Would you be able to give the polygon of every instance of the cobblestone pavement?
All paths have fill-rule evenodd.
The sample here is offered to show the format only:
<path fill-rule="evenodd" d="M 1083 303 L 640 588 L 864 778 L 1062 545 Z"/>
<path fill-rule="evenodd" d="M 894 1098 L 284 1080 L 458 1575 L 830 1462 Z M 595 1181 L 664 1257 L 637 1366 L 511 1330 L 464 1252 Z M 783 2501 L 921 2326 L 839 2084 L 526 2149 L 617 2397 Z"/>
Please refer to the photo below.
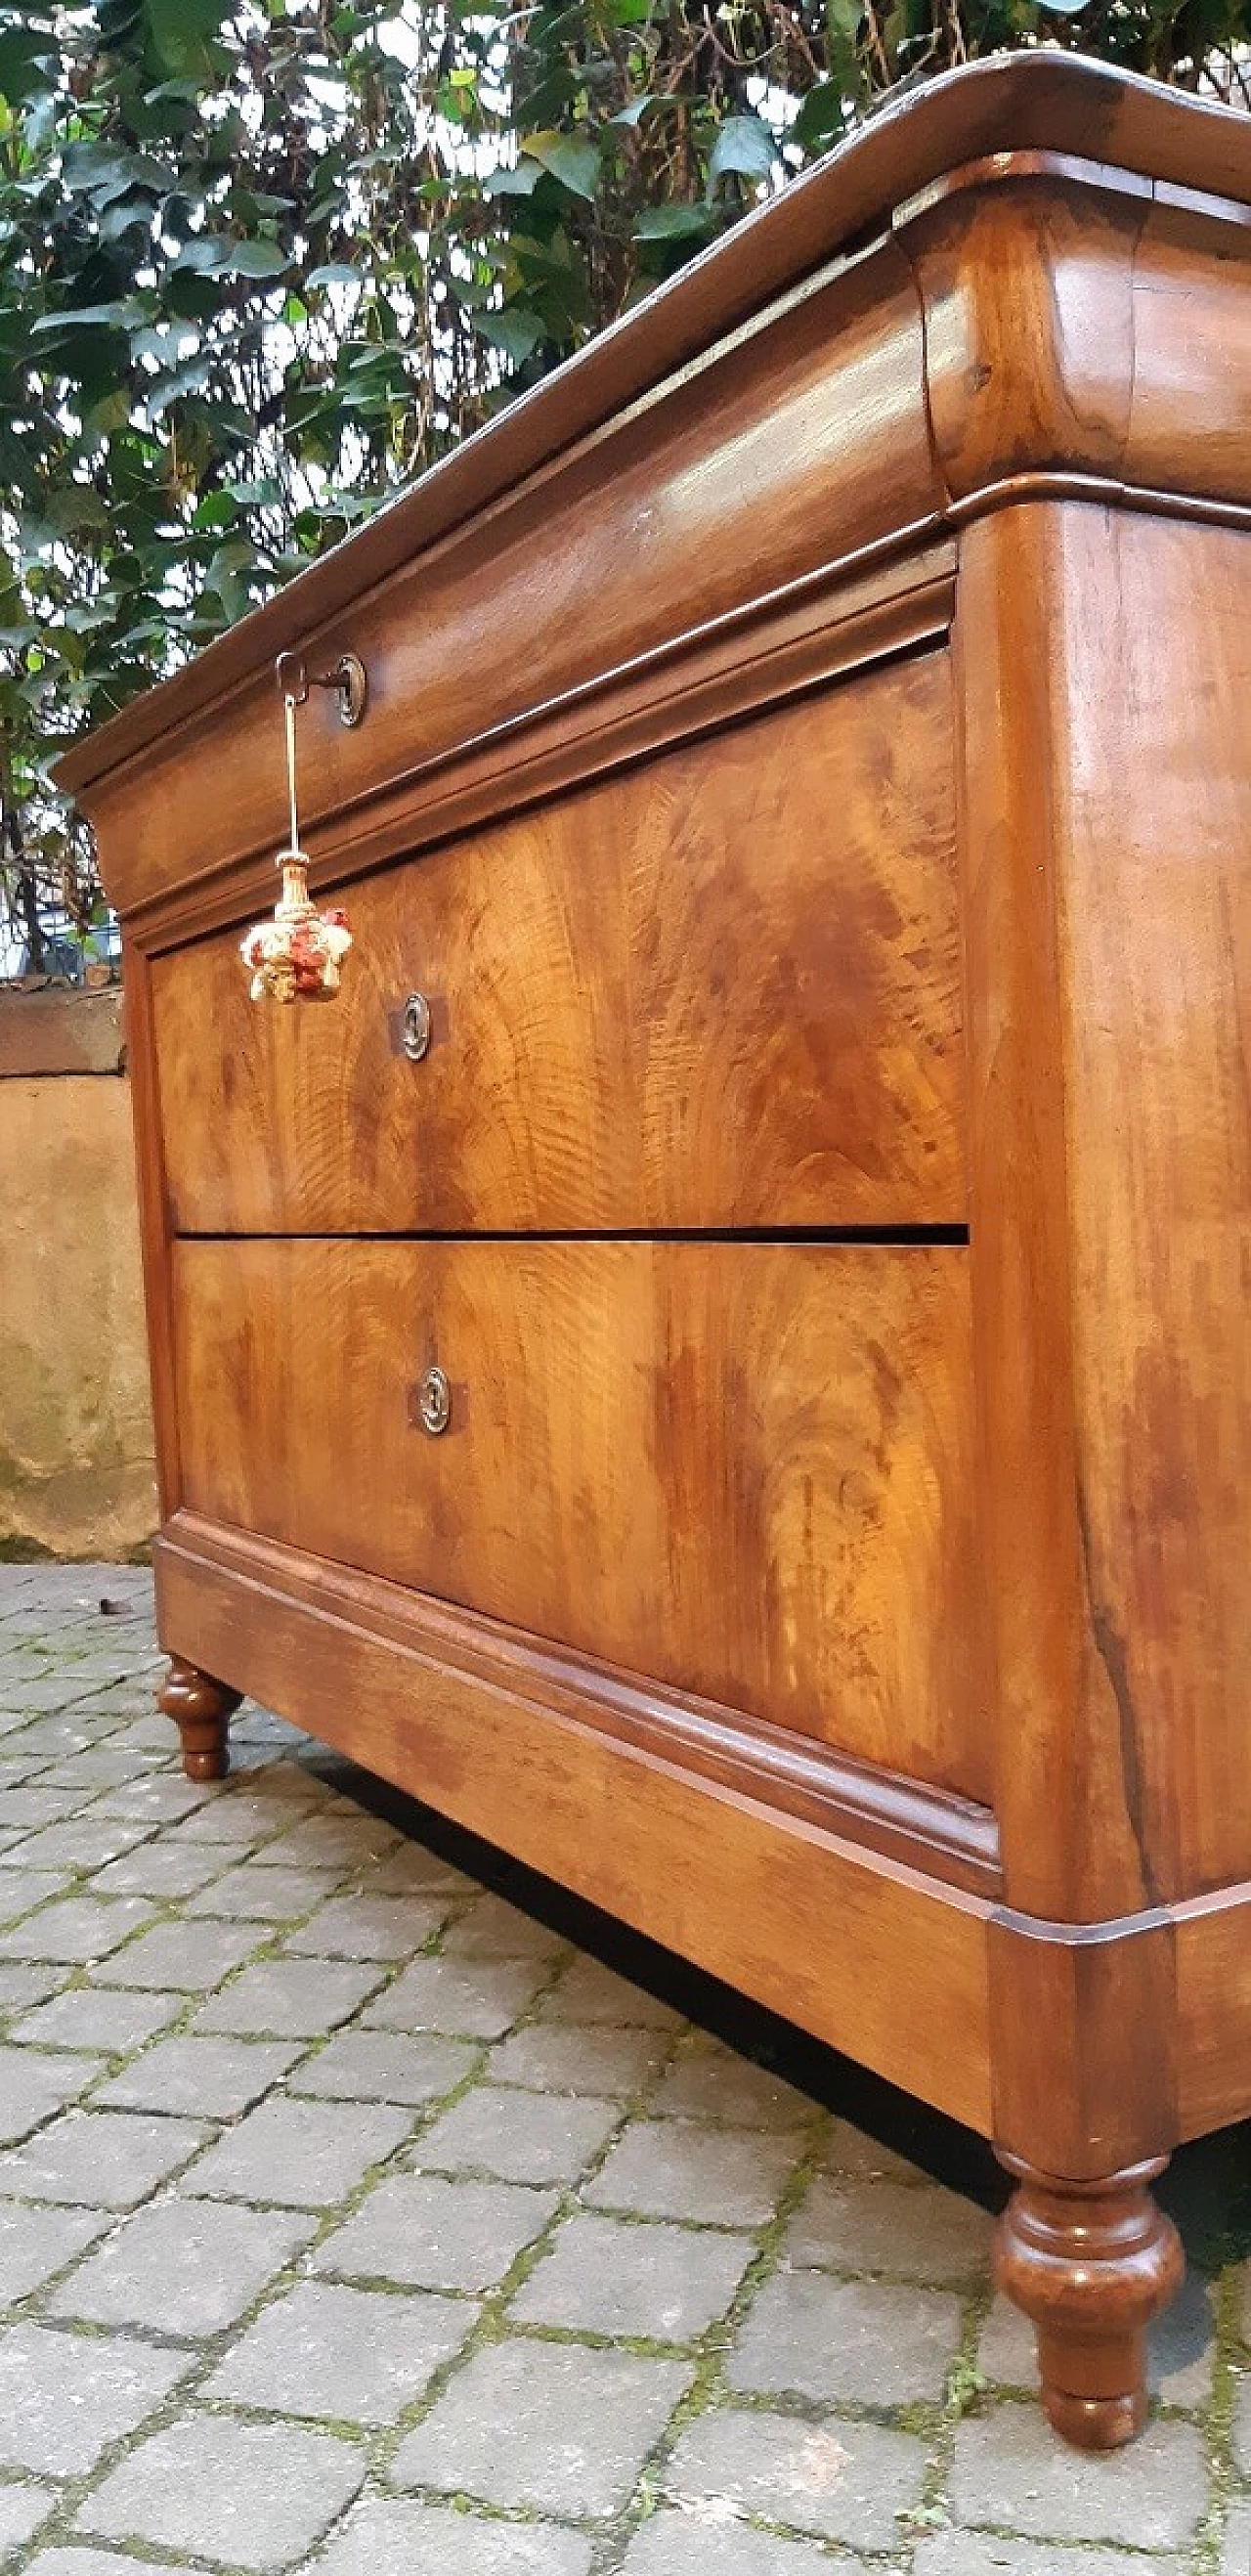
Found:
<path fill-rule="evenodd" d="M 832 2568 L 897 2568 L 935 2576 L 1246 2576 L 1251 2562 L 1251 2132 L 1178 2157 L 1171 2191 L 1198 2268 L 1155 2348 L 1156 2413 L 1139 2446 L 1111 2460 L 1084 2460 L 1054 2444 L 1031 2393 L 1030 2337 L 987 2286 L 992 2166 L 976 2144 L 462 1838 L 258 1710 L 240 1713 L 231 1782 L 203 1791 L 184 1782 L 167 1722 L 154 1714 L 150 1580 L 129 1569 L 0 1568 L 0 2301 L 0 2566 L 46 2576 L 167 2576 L 174 2568 L 390 2576 L 811 2576 Z"/>

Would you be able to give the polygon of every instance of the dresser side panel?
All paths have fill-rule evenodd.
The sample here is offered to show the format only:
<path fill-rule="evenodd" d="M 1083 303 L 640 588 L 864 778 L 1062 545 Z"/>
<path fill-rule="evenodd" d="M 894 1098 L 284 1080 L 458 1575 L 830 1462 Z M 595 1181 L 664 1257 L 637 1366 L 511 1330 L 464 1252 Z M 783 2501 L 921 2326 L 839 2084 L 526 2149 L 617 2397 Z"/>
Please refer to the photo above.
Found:
<path fill-rule="evenodd" d="M 1251 1667 L 1251 1589 L 1246 1580 L 1246 1496 L 1251 1465 L 1251 1346 L 1245 1329 L 1251 1234 L 1247 1030 L 1251 998 L 1251 755 L 1245 713 L 1251 669 L 1251 535 L 1069 501 L 1012 507 L 964 532 L 955 638 L 963 708 L 960 780 L 970 1067 L 970 1185 L 981 1511 L 999 1815 L 1009 1902 L 1021 1912 L 1075 1923 L 1122 1916 L 1247 1877 L 1251 1850 L 1245 1678 Z"/>
<path fill-rule="evenodd" d="M 953 639 L 960 709 L 957 768 L 969 1077 L 970 1270 L 974 1327 L 979 1594 L 983 1686 L 992 1718 L 994 1789 L 1009 1904 L 1025 1914 L 1076 1922 L 1134 1913 L 1145 1900 L 1114 1716 L 1087 1695 L 1089 1641 L 1075 1505 L 1076 1467 L 1063 1108 L 1063 1033 L 1059 993 L 1048 637 L 1053 514 L 1041 504 L 1007 509 L 964 530 Z"/>
<path fill-rule="evenodd" d="M 1068 508 L 1056 514 L 1061 613 L 1054 638 L 1055 808 L 1079 1516 L 1089 1625 L 1098 1660 L 1093 1675 L 1115 1714 L 1148 1896 L 1191 1895 L 1251 1876 L 1251 1580 L 1248 1575 L 1251 1442 L 1251 534 Z"/>
<path fill-rule="evenodd" d="M 134 1137 L 146 1327 L 153 1408 L 158 1504 L 162 1521 L 177 1509 L 182 1499 L 181 1460 L 177 1384 L 173 1345 L 174 1324 L 171 1273 L 171 1231 L 165 1155 L 166 1135 L 153 1007 L 151 960 L 136 947 L 126 944 L 124 972 L 125 1041 Z"/>

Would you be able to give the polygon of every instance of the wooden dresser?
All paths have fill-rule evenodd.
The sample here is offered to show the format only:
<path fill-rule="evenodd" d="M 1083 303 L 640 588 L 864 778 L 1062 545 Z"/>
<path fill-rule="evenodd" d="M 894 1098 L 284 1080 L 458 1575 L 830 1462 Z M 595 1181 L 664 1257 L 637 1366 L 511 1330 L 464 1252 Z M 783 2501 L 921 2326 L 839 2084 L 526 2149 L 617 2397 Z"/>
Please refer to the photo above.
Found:
<path fill-rule="evenodd" d="M 92 818 L 123 929 L 164 1519 L 155 1555 L 166 1690 L 195 1777 L 218 1772 L 237 1695 L 256 1697 L 991 2138 L 1018 2182 L 997 2241 L 1000 2278 L 1038 2324 L 1048 2410 L 1076 2442 L 1110 2446 L 1141 2422 L 1143 2327 L 1177 2286 L 1180 2250 L 1149 2189 L 1174 2143 L 1251 2113 L 1251 120 L 1045 52 L 961 73 L 896 105 L 174 680 L 73 751 L 60 773 Z M 365 666 L 363 720 L 311 689 L 298 736 L 313 890 L 347 905 L 356 937 L 334 1002 L 251 1001 L 239 934 L 270 902 L 285 816 L 278 654 Z"/>

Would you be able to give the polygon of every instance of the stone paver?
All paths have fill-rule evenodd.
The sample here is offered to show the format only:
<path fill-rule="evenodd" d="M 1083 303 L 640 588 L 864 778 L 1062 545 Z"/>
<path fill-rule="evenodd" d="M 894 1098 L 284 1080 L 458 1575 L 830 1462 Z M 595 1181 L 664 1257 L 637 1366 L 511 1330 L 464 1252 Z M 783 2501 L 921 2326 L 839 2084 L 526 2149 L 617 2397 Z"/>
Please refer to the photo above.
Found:
<path fill-rule="evenodd" d="M 381 1979 L 377 1967 L 343 1963 L 268 1958 L 244 1970 L 201 2008 L 195 2021 L 196 2030 L 250 2035 L 314 2039 L 347 2020 L 377 1987 Z"/>
<path fill-rule="evenodd" d="M 264 1845 L 265 1860 L 282 1867 L 321 1863 L 344 1870 L 397 1850 L 401 1837 L 379 1820 L 336 1804 L 320 1812 L 311 1812 L 297 1821 L 275 1841 Z"/>
<path fill-rule="evenodd" d="M 792 2393 L 815 2400 L 857 2401 L 870 2388 L 875 2403 L 893 2405 L 920 2399 L 940 2400 L 960 2336 L 961 2306 L 954 2294 L 874 2281 L 830 2281 L 815 2273 L 783 2272 L 763 2285 L 728 2359 L 727 2377 L 736 2391 Z"/>
<path fill-rule="evenodd" d="M 188 2367 L 188 2357 L 121 2334 L 100 2340 L 25 2322 L 0 2333 L 0 2461 L 7 2466 L 63 2477 L 88 2472 L 111 2442 L 132 2431 L 158 2407 Z"/>
<path fill-rule="evenodd" d="M 349 2100 L 378 2100 L 414 2106 L 437 2100 L 452 2092 L 476 2067 L 479 2053 L 473 2045 L 430 2034 L 409 2035 L 383 2030 L 347 2029 L 299 2066 L 289 2082 L 292 2092 Z"/>
<path fill-rule="evenodd" d="M 78 2055 L 60 2055 L 0 2045 L 0 2145 L 16 2144 L 83 2093 L 98 2072 L 101 2062 Z"/>
<path fill-rule="evenodd" d="M 553 1960 L 568 1953 L 568 1945 L 552 1928 L 498 1896 L 488 1894 L 461 1913 L 448 1930 L 443 1946 L 444 1955 L 474 1959 L 497 1958 Z"/>
<path fill-rule="evenodd" d="M 166 2561 L 156 2561 L 149 2557 L 141 2562 L 130 2556 L 75 2546 L 42 2551 L 30 2562 L 31 2576 L 181 2576 L 181 2572 Z"/>
<path fill-rule="evenodd" d="M 101 1962 L 152 1916 L 151 1903 L 139 1897 L 99 1898 L 75 1895 L 52 1903 L 0 1935 L 0 1957 L 33 1959 L 72 1963 Z"/>
<path fill-rule="evenodd" d="M 547 1973 L 542 1963 L 492 1960 L 474 1964 L 431 1957 L 411 1964 L 363 2018 L 372 2026 L 415 2031 L 425 2030 L 486 2040 L 502 2036 L 531 2004 Z"/>
<path fill-rule="evenodd" d="M 92 1891 L 102 1895 L 142 1895 L 165 1892 L 145 1887 L 137 1878 L 114 1875 L 124 1871 L 125 1865 L 119 1856 L 130 1853 L 143 1828 L 114 1817 L 99 1816 L 93 1811 L 71 1821 L 48 1822 L 44 1830 L 22 1843 L 20 1857 L 23 1865 L 100 1872 Z M 32 1801 L 36 1794 L 34 1790 L 24 1793 Z M 62 1800 L 55 1800 L 56 1807 L 63 1812 Z M 48 1797 L 46 1807 L 54 1805 Z"/>
<path fill-rule="evenodd" d="M 587 2196 L 596 2203 L 649 2215 L 742 2227 L 761 2226 L 772 2214 L 777 2198 L 797 2158 L 797 2141 L 792 2137 L 705 2128 L 691 2123 L 668 2121 L 633 2123 L 612 2150 Z"/>
<path fill-rule="evenodd" d="M 154 2434 L 131 2451 L 85 2502 L 78 2518 L 85 2532 L 223 2560 L 250 2572 L 286 2568 L 323 2536 L 359 2489 L 365 2471 L 365 2455 L 348 2441 L 301 2427 L 244 2423 L 227 2417 L 200 2416 Z"/>
<path fill-rule="evenodd" d="M 683 2343 L 701 2334 L 725 2311 L 755 2250 L 752 2237 L 720 2231 L 693 2230 L 649 2221 L 627 2223 L 586 2213 L 570 2218 L 516 2298 L 512 2313 L 528 2323 L 581 2330 L 613 2338 L 636 2337 Z"/>
<path fill-rule="evenodd" d="M 453 2354 L 472 2329 L 478 2311 L 473 2303 L 421 2292 L 401 2300 L 386 2294 L 329 2281 L 301 2282 L 263 2312 L 210 2377 L 205 2394 L 255 2408 L 369 2426 L 390 2425 L 423 2392 L 433 2372 Z"/>
<path fill-rule="evenodd" d="M 53 1897 L 61 1895 L 72 1882 L 63 1870 L 29 1868 L 9 1862 L 0 1871 L 0 1925 L 7 1927 L 15 1924 Z"/>
<path fill-rule="evenodd" d="M 587 2539 L 552 2526 L 481 2520 L 465 2513 L 411 2501 L 393 2502 L 370 2500 L 358 2505 L 317 2563 L 316 2576 L 460 2576 L 589 2576 L 592 2546 Z"/>
<path fill-rule="evenodd" d="M 123 1849 L 124 1855 L 98 1871 L 92 1885 L 101 1893 L 133 1893 L 160 1899 L 191 1899 L 222 1873 L 222 1858 L 209 1847 L 164 1840 L 139 1842 L 137 1848 Z M 131 1843 L 139 1829 L 116 1825 L 112 1829 Z"/>
<path fill-rule="evenodd" d="M 726 2505 L 744 2514 L 793 2527 L 796 2531 L 877 2550 L 893 2549 L 899 2542 L 899 2515 L 920 2501 L 926 2458 L 926 2444 L 913 2436 L 863 2423 L 813 2424 L 776 2415 L 723 2411 L 699 2418 L 679 2440 L 664 2477 L 667 2495 L 689 2512 L 711 2507 L 723 2520 Z"/>
<path fill-rule="evenodd" d="M 456 1895 L 467 1897 L 478 1894 L 478 1882 L 450 1864 L 437 1853 L 419 1843 L 401 1842 L 390 1854 L 380 1859 L 372 1858 L 361 1872 L 363 1882 L 377 1893 L 408 1895 Z"/>
<path fill-rule="evenodd" d="M 6 1796 L 5 1809 L 11 1828 L 16 1827 L 22 1842 L 22 1851 L 15 1866 L 27 1865 L 27 1855 L 34 1854 L 33 1865 L 42 1866 L 47 1861 L 60 1866 L 60 1857 L 33 1852 L 38 1829 L 60 1824 L 74 1800 L 40 1785 L 39 1775 L 19 1772 L 17 1785 L 11 1788 Z"/>
<path fill-rule="evenodd" d="M 538 2096 L 482 2083 L 472 2089 L 425 2132 L 412 2158 L 426 2170 L 478 2169 L 509 2181 L 539 2183 L 576 2180 L 606 2141 L 620 2118 L 620 2104 L 587 2096 Z"/>
<path fill-rule="evenodd" d="M 634 2095 L 660 2069 L 670 2042 L 667 2035 L 646 2030 L 615 2030 L 610 2027 L 536 2023 L 521 2029 L 496 2047 L 492 2063 L 493 2080 L 541 2092 L 588 2092 L 605 2097 Z"/>
<path fill-rule="evenodd" d="M 1233 2505 L 1227 2522 L 1221 2566 L 1221 2576 L 1251 2576 L 1251 2502 Z"/>
<path fill-rule="evenodd" d="M 208 2036 L 179 2036 L 156 2042 L 121 2073 L 98 2088 L 93 2099 L 101 2106 L 185 2113 L 228 2121 L 252 2107 L 273 2087 L 301 2053 L 298 2043 L 239 2041 Z"/>
<path fill-rule="evenodd" d="M 1184 2422 L 1154 2422 L 1131 2447 L 1111 2455 L 1085 2455 L 1057 2443 L 1038 2408 L 1005 2403 L 959 2426 L 949 2489 L 956 2518 L 968 2524 L 1013 2524 L 1025 2536 L 1121 2543 L 1141 2549 L 1180 2549 L 1193 2539 L 1205 2503 L 1207 2490 L 1202 2438 Z"/>
<path fill-rule="evenodd" d="M 355 2215 L 323 2241 L 314 2259 L 316 2270 L 364 2280 L 379 2279 L 430 2289 L 483 2292 L 504 2277 L 520 2250 L 542 2232 L 559 2206 L 558 2193 L 510 2184 L 403 2174 L 385 2179 L 371 2192 Z"/>
<path fill-rule="evenodd" d="M 59 2271 L 97 2239 L 110 2223 L 107 2215 L 97 2210 L 0 2203 L 0 2303 L 12 2307 Z"/>
<path fill-rule="evenodd" d="M 256 1927 L 200 1921 L 156 1926 L 106 1961 L 96 1972 L 97 1983 L 207 1993 L 251 1954 L 261 1938 Z"/>
<path fill-rule="evenodd" d="M 183 1997 L 101 1990 L 90 1984 L 58 1994 L 15 2021 L 9 2034 L 14 2040 L 44 2048 L 91 2050 L 112 2055 L 130 2054 L 184 2009 Z"/>
<path fill-rule="evenodd" d="M 191 1784 L 175 1771 L 164 1771 L 108 1792 L 100 1799 L 100 1811 L 118 1815 L 148 1831 L 155 1825 L 180 1826 L 184 1847 L 198 1841 L 205 1844 L 234 1843 L 240 1831 L 224 1818 L 223 1802 L 217 1794 Z M 243 1837 L 250 1845 L 258 1836 L 254 1826 Z"/>
<path fill-rule="evenodd" d="M 1121 2551 L 1057 2551 L 1054 2546 L 1000 2535 L 992 2536 L 952 2528 L 923 2538 L 913 2560 L 913 2576 L 1181 2576 L 1181 2564 L 1176 2557 L 1135 2554 L 1129 2559 Z"/>
<path fill-rule="evenodd" d="M 216 2334 L 242 2315 L 274 2276 L 310 2242 L 315 2221 L 290 2211 L 238 2209 L 207 2201 L 174 2199 L 161 2200 L 137 2212 L 51 2296 L 48 2312 L 60 2316 L 152 2328 L 169 2335 L 195 2337 Z"/>
<path fill-rule="evenodd" d="M 372 2576 L 817 2576 L 820 2569 L 983 2576 L 1251 2576 L 1251 2265 L 1230 2266 L 1219 2291 L 1197 2274 L 1150 2339 L 1152 2387 L 1165 2408 L 1130 2452 L 1092 2461 L 1059 2446 L 1037 2404 L 1031 2329 L 989 2290 L 990 2222 L 921 2105 L 881 2102 L 874 2135 L 845 2113 L 867 2095 L 855 2078 L 834 2118 L 803 2089 L 812 2050 L 751 2015 L 752 2055 L 685 2022 L 670 2002 L 618 1968 L 602 1923 L 595 1957 L 527 1911 L 524 1872 L 488 1855 L 480 1886 L 466 1842 L 261 1709 L 239 1711 L 227 1783 L 187 1783 L 173 1733 L 152 1708 L 151 1580 L 141 1570 L 0 1567 L 0 2563 L 11 2576 Z M 986 2393 L 958 2424 L 943 2409 L 974 2296 Z M 1232 2458 L 1220 2453 L 1218 2319 L 1236 2368 Z M 1240 2212 L 1216 2209 L 1205 2242 L 1239 2241 Z M 100 1593 L 134 1604 L 124 1620 L 100 1620 Z M 838 2100 L 846 2071 L 830 2060 L 822 2089 Z"/>
<path fill-rule="evenodd" d="M 544 2016 L 550 2019 L 670 2032 L 681 2030 L 681 2019 L 670 2006 L 605 1966 L 600 1960 L 582 1953 L 544 2000 Z"/>
<path fill-rule="evenodd" d="M 890 2179 L 841 2181 L 818 2178 L 798 2213 L 787 2241 L 788 2258 L 797 2265 L 829 2266 L 838 2270 L 876 2271 L 929 2283 L 975 2280 L 985 2271 L 989 2257 L 991 2218 L 975 2204 L 950 2191 L 921 2181 L 907 2184 Z"/>
<path fill-rule="evenodd" d="M 64 1981 L 64 1968 L 33 1964 L 0 1962 L 0 2013 L 6 2013 L 35 2005 L 58 1990 Z"/>
<path fill-rule="evenodd" d="M 684 2050 L 652 2094 L 648 2105 L 651 2114 L 686 2117 L 738 2127 L 793 2130 L 813 2121 L 813 2105 L 809 2099 L 777 2075 L 742 2058 L 717 2043 L 702 2039 Z"/>
<path fill-rule="evenodd" d="M 451 2383 L 422 2425 L 402 2444 L 392 2466 L 396 2484 L 465 2492 L 494 2504 L 580 2518 L 603 2517 L 623 2507 L 649 2452 L 689 2384 L 690 2371 L 680 2363 L 646 2360 L 625 2353 L 511 2340 L 476 2353 Z"/>
<path fill-rule="evenodd" d="M 189 1918 L 204 1915 L 284 1924 L 295 1923 L 322 1904 L 329 1889 L 337 1883 L 337 1874 L 292 1867 L 263 1867 L 253 1859 L 220 1870 L 216 1861 L 202 1872 L 187 1908 Z"/>
<path fill-rule="evenodd" d="M 289 1954 L 400 1962 L 411 1958 L 414 1950 L 443 1927 L 449 1909 L 446 1903 L 415 1897 L 370 1894 L 349 1894 L 326 1901 L 305 1925 L 290 1935 L 284 1947 Z"/>
<path fill-rule="evenodd" d="M 199 2194 L 301 2207 L 319 2207 L 334 2203 L 361 2182 L 372 2167 L 390 2157 L 410 2131 L 411 2115 L 388 2105 L 282 2100 L 265 2102 L 213 2147 L 187 2178 L 186 2189 Z"/>
<path fill-rule="evenodd" d="M 829 2576 L 832 2562 L 824 2550 L 811 2543 L 784 2538 L 741 2523 L 722 2524 L 692 2513 L 665 2509 L 649 2520 L 633 2539 L 623 2563 L 624 2576 L 693 2576 L 697 2568 L 699 2576 Z M 837 2564 L 845 2569 L 867 2563 L 841 2555 Z"/>
<path fill-rule="evenodd" d="M 0 2565 L 6 2564 L 9 2553 L 15 2553 L 47 2517 L 57 2498 L 57 2490 L 26 2481 L 0 2484 Z"/>
<path fill-rule="evenodd" d="M 183 2165 L 210 2134 L 204 2124 L 176 2118 L 144 2117 L 135 2113 L 82 2111 L 68 2113 L 19 2148 L 0 2155 L 0 2194 L 39 2200 L 72 2202 L 119 2210 L 132 2208 Z"/>

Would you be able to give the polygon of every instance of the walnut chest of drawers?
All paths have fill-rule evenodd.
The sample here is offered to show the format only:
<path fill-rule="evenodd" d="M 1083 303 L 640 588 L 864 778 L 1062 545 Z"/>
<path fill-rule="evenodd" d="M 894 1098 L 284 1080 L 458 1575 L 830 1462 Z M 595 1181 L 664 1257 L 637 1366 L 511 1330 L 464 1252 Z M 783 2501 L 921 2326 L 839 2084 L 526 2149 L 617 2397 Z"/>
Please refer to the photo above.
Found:
<path fill-rule="evenodd" d="M 97 825 L 106 881 L 123 919 L 160 1464 L 159 1621 L 189 1767 L 211 1776 L 245 1690 L 993 2139 L 1018 2184 L 998 2234 L 999 2275 L 1036 2322 L 1052 2421 L 1087 2445 L 1123 2440 L 1142 2418 L 1142 2330 L 1176 2285 L 1180 2254 L 1149 2188 L 1175 2142 L 1251 2114 L 1251 1034 L 1251 121 L 1043 53 L 956 76 L 892 109 L 191 667 L 72 753 L 62 773 Z M 316 690 L 299 721 L 313 887 L 350 907 L 356 942 L 332 1004 L 251 1002 L 239 932 L 269 902 L 284 799 L 275 656 L 363 663 L 368 703 L 351 731 Z"/>

